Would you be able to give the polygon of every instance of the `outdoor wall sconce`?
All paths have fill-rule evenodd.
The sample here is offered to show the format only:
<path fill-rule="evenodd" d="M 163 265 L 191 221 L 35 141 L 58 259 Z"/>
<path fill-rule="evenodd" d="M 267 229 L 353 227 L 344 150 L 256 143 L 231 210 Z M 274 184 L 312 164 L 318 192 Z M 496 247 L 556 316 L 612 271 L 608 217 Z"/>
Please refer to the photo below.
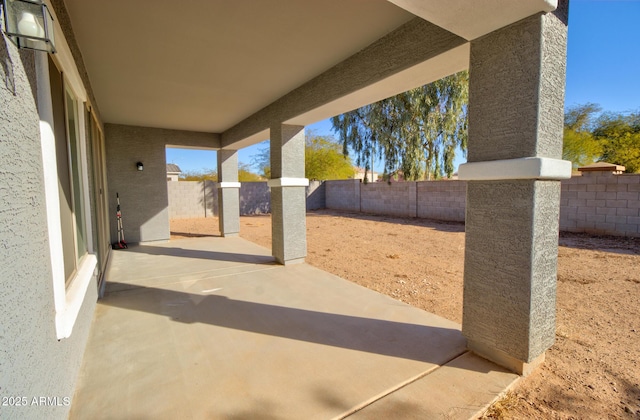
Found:
<path fill-rule="evenodd" d="M 41 0 L 2 0 L 2 20 L 4 25 L 3 30 L 6 34 L 18 48 L 23 48 L 49 52 L 50 53 L 56 53 L 54 38 L 54 26 L 53 19 L 46 5 Z"/>
<path fill-rule="evenodd" d="M 144 169 L 143 163 L 141 162 L 137 162 L 136 165 L 138 171 L 143 171 Z"/>

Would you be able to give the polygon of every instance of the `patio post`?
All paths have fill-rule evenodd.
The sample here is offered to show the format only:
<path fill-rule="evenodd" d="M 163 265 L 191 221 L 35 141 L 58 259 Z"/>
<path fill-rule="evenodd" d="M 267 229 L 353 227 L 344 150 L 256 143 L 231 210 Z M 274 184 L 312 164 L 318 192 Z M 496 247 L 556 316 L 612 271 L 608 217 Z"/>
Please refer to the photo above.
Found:
<path fill-rule="evenodd" d="M 558 9 L 552 13 L 534 15 L 471 42 L 468 163 L 460 167 L 460 179 L 467 179 L 466 237 L 462 331 L 468 340 L 469 350 L 525 376 L 544 360 L 545 351 L 554 343 L 560 188 L 560 179 L 571 177 L 571 162 L 562 161 L 563 119 L 568 3 L 561 0 Z"/>
<path fill-rule="evenodd" d="M 272 232 L 272 253 L 278 262 L 285 265 L 304 261 L 307 252 L 306 233 L 306 188 L 309 184 L 308 179 L 304 178 L 305 172 L 305 135 L 303 126 L 276 124 L 271 127 L 270 134 L 271 178 L 268 182 L 271 192 Z"/>
<path fill-rule="evenodd" d="M 238 236 L 240 228 L 239 215 L 239 196 L 240 182 L 238 182 L 238 159 L 237 150 L 226 150 L 222 149 L 217 151 L 218 175 L 218 197 L 219 219 L 219 227 L 222 237 L 229 237 Z"/>

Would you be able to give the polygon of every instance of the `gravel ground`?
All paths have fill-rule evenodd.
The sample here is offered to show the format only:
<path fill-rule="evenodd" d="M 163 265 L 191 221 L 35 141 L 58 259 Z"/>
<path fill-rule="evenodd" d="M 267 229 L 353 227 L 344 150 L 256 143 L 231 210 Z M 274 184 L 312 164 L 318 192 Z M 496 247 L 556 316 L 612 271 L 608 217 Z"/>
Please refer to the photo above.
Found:
<path fill-rule="evenodd" d="M 640 239 L 601 237 L 562 233 L 560 239 L 557 296 L 557 320 L 556 343 L 548 352 L 544 365 L 524 380 L 489 412 L 488 416 L 504 418 L 599 419 L 631 418 L 640 419 L 640 253 Z M 464 224 L 357 214 L 324 210 L 307 213 L 308 252 L 307 262 L 324 270 L 412 305 L 460 323 L 462 319 L 462 306 L 464 243 Z M 216 218 L 171 220 L 172 238 L 205 235 L 219 235 Z M 241 217 L 241 237 L 266 247 L 271 245 L 270 215 Z"/>

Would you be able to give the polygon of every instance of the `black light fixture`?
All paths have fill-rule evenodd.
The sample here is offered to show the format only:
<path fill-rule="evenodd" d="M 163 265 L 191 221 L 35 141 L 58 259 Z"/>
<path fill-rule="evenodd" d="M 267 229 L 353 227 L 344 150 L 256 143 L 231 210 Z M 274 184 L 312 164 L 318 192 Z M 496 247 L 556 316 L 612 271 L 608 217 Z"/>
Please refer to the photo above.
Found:
<path fill-rule="evenodd" d="M 138 171 L 143 171 L 144 169 L 143 163 L 141 162 L 137 162 L 136 165 Z"/>
<path fill-rule="evenodd" d="M 6 34 L 18 48 L 24 48 L 55 53 L 56 51 L 54 37 L 54 21 L 46 5 L 41 0 L 2 0 L 2 17 L 4 25 L 3 30 Z"/>

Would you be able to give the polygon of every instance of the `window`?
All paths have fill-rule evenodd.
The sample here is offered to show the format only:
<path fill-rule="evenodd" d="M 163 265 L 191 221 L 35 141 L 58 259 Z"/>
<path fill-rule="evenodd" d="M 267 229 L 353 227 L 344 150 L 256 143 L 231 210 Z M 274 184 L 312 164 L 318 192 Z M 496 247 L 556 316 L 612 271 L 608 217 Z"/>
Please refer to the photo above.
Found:
<path fill-rule="evenodd" d="M 62 244 L 65 279 L 65 284 L 68 286 L 76 273 L 81 259 L 87 254 L 86 225 L 84 216 L 83 181 L 81 171 L 81 155 L 78 124 L 78 103 L 70 89 L 66 87 L 63 76 L 53 61 L 49 57 L 49 72 L 54 123 L 57 171 L 59 191 L 60 215 L 60 222 L 62 233 Z"/>
<path fill-rule="evenodd" d="M 84 214 L 83 181 L 80 168 L 81 156 L 80 143 L 78 133 L 78 105 L 76 99 L 67 87 L 66 91 L 66 119 L 67 139 L 70 158 L 69 162 L 72 185 L 74 224 L 75 224 L 76 264 L 87 252 L 86 225 Z"/>
<path fill-rule="evenodd" d="M 35 55 L 35 64 L 44 178 L 47 227 L 52 276 L 56 335 L 59 340 L 70 337 L 91 283 L 98 275 L 96 248 L 93 242 L 95 232 L 90 226 L 93 221 L 88 177 L 91 170 L 87 157 L 89 153 L 87 143 L 90 136 L 87 131 L 90 126 L 83 109 L 87 93 L 66 40 L 62 34 L 58 40 L 58 53 L 54 56 L 39 53 Z M 56 31 L 61 33 L 55 16 Z"/>

